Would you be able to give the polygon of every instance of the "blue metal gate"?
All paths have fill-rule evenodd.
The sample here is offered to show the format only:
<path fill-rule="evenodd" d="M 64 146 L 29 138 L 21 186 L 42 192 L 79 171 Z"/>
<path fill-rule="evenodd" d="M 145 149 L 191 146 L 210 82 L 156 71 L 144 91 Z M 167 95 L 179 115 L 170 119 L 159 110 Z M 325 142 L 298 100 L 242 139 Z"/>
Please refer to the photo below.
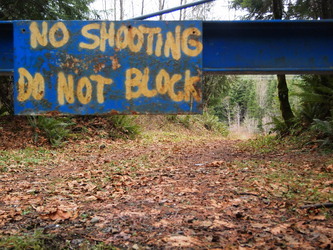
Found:
<path fill-rule="evenodd" d="M 228 74 L 268 74 L 277 73 L 284 74 L 333 73 L 333 20 L 323 20 L 321 21 L 239 21 L 213 22 L 185 21 L 179 22 L 171 21 L 131 21 L 115 22 L 89 21 L 12 21 L 0 22 L 0 74 L 13 74 L 15 83 L 14 90 L 15 114 L 134 114 L 201 113 L 202 86 L 201 79 L 203 73 L 218 72 Z"/>

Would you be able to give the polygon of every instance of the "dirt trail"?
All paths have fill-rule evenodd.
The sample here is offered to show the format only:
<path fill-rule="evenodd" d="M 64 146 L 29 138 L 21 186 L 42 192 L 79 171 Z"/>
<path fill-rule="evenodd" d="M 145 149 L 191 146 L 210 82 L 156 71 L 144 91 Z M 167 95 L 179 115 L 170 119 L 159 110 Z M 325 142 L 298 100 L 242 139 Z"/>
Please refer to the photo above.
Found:
<path fill-rule="evenodd" d="M 260 248 L 264 249 L 293 248 L 309 249 L 332 248 L 333 230 L 332 210 L 326 209 L 298 209 L 305 202 L 315 202 L 301 194 L 302 190 L 292 190 L 292 183 L 300 180 L 310 173 L 325 176 L 312 185 L 322 185 L 320 191 L 332 198 L 332 176 L 326 164 L 330 156 L 322 156 L 315 152 L 298 150 L 261 154 L 239 150 L 237 141 L 209 138 L 196 139 L 174 138 L 172 134 L 167 136 L 157 136 L 136 141 L 125 141 L 89 140 L 68 144 L 65 148 L 58 150 L 36 148 L 32 150 L 13 150 L 1 151 L 2 160 L 6 156 L 6 169 L 1 172 L 0 180 L 0 231 L 2 235 L 26 233 L 39 229 L 46 233 L 56 235 L 56 240 L 68 242 L 74 248 L 90 242 L 102 242 L 120 247 L 139 249 L 155 248 L 237 248 L 241 249 Z M 290 180 L 285 177 L 278 177 L 295 171 Z"/>

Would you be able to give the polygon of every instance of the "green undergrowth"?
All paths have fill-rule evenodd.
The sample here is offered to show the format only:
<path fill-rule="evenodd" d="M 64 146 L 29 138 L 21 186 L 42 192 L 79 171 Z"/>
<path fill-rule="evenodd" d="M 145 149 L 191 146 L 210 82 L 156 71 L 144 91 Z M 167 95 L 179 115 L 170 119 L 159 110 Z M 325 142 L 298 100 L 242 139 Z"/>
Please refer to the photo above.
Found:
<path fill-rule="evenodd" d="M 153 116 L 139 117 L 141 119 L 141 123 L 144 129 L 151 130 L 157 130 L 173 132 L 190 131 L 198 134 L 203 133 L 207 133 L 214 134 L 225 137 L 229 134 L 229 130 L 226 124 L 220 121 L 219 121 L 218 117 L 207 112 L 205 112 L 201 115 L 175 115 L 157 116 Z M 154 127 L 147 123 L 152 122 L 156 123 Z"/>
<path fill-rule="evenodd" d="M 33 130 L 33 142 L 37 144 L 45 138 L 46 138 L 52 147 L 60 147 L 67 143 L 69 139 L 76 140 L 83 139 L 89 137 L 99 136 L 100 138 L 123 139 L 135 139 L 141 132 L 141 128 L 135 121 L 135 116 L 115 115 L 116 116 L 102 117 L 93 116 L 79 117 L 55 117 L 31 116 L 27 118 L 29 123 Z"/>
<path fill-rule="evenodd" d="M 0 172 L 6 172 L 7 169 L 8 171 L 8 166 L 12 163 L 16 165 L 22 165 L 26 166 L 42 164 L 53 157 L 54 153 L 52 150 L 50 150 L 42 148 L 27 148 L 23 149 L 6 151 L 8 150 L 1 150 L 0 153 Z"/>
<path fill-rule="evenodd" d="M 16 249 L 20 250 L 31 249 L 35 250 L 44 249 L 49 249 L 51 248 L 56 249 L 60 249 L 63 247 L 60 245 L 54 245 L 53 241 L 54 241 L 53 237 L 51 235 L 45 234 L 44 234 L 40 231 L 36 231 L 32 234 L 28 234 L 11 236 L 0 237 L 0 248 L 3 249 Z"/>
<path fill-rule="evenodd" d="M 55 147 L 58 147 L 63 145 L 71 135 L 71 128 L 69 128 L 75 124 L 70 118 L 66 117 L 57 117 L 57 118 L 38 116 L 29 116 L 28 119 L 29 123 L 33 129 L 34 133 L 33 134 L 33 139 L 35 143 L 37 143 L 41 135 L 46 137 L 51 145 Z"/>
<path fill-rule="evenodd" d="M 309 143 L 311 135 L 305 134 L 302 136 L 290 136 L 281 138 L 281 137 L 274 135 L 260 135 L 256 136 L 256 138 L 243 141 L 238 144 L 238 148 L 244 151 L 248 151 L 255 154 L 260 154 L 271 153 L 279 151 L 284 151 L 288 152 L 294 150 L 310 150 L 316 147 L 314 144 Z"/>
<path fill-rule="evenodd" d="M 138 136 L 139 136 L 141 132 L 141 128 L 135 121 L 135 116 L 118 115 L 116 116 L 112 116 L 108 117 L 108 120 L 112 123 L 113 127 L 114 128 L 110 130 L 109 135 L 111 138 L 134 139 Z"/>
<path fill-rule="evenodd" d="M 49 144 L 53 147 L 61 147 L 69 142 L 87 139 L 96 138 L 117 140 L 118 139 L 133 140 L 139 138 L 144 133 L 151 130 L 165 132 L 185 134 L 187 135 L 192 134 L 200 135 L 201 134 L 208 134 L 226 137 L 229 132 L 228 127 L 223 123 L 219 121 L 218 117 L 205 112 L 203 115 L 158 115 L 150 116 L 144 115 L 140 116 L 130 115 L 90 116 L 62 117 L 30 116 L 22 117 L 22 121 L 17 121 L 23 126 L 17 126 L 13 120 L 11 131 L 12 133 L 18 130 L 26 130 L 30 128 L 30 138 L 25 138 L 25 143 L 41 146 Z M 10 124 L 6 126 L 10 128 Z"/>
<path fill-rule="evenodd" d="M 100 250 L 105 249 L 110 250 L 114 250 L 119 249 L 113 246 L 109 245 L 102 242 L 89 241 L 84 239 L 75 239 L 71 240 L 65 239 L 57 235 L 46 234 L 41 230 L 36 230 L 32 233 L 28 233 L 20 235 L 4 236 L 0 238 L 0 249 L 23 250 L 44 250 L 53 249 L 57 250 L 64 249 Z"/>
<path fill-rule="evenodd" d="M 251 153 L 260 153 L 258 154 L 264 153 L 268 153 L 276 151 L 281 144 L 281 140 L 277 138 L 275 137 L 277 136 L 265 135 L 259 135 L 254 139 L 250 139 L 239 143 L 238 146 L 241 150 L 253 152 Z"/>

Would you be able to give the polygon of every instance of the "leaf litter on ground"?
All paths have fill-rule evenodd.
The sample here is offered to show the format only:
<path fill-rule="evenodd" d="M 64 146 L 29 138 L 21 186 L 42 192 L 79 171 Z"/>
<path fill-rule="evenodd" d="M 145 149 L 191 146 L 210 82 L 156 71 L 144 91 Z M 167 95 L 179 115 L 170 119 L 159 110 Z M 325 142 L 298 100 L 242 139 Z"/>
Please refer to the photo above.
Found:
<path fill-rule="evenodd" d="M 239 142 L 218 137 L 197 135 L 179 136 L 150 131 L 140 139 L 131 141 L 98 139 L 81 140 L 77 143 L 69 143 L 63 148 L 49 150 L 45 148 L 33 147 L 19 149 L 9 146 L 0 151 L 0 163 L 4 170 L 0 172 L 0 231 L 2 236 L 32 234 L 37 230 L 54 235 L 60 240 L 82 244 L 87 241 L 124 248 L 237 248 L 241 249 L 258 248 L 306 248 L 313 249 L 333 247 L 333 227 L 332 210 L 328 208 L 314 208 L 300 209 L 303 205 L 333 202 L 332 177 L 331 165 L 332 154 L 323 155 L 316 151 L 292 150 L 280 148 L 278 153 L 268 150 L 260 154 L 253 154 L 244 147 L 238 148 Z"/>

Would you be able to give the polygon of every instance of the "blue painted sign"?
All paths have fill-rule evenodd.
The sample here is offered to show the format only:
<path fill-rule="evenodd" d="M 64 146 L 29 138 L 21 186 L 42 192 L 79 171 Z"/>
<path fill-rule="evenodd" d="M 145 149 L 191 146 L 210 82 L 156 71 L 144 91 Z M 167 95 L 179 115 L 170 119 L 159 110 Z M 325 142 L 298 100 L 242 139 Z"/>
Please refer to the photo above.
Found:
<path fill-rule="evenodd" d="M 105 114 L 170 113 L 200 113 L 202 94 L 201 88 L 202 50 L 202 31 L 201 22 L 195 21 L 171 22 L 143 21 L 119 22 L 84 21 L 16 21 L 14 25 L 14 77 L 15 81 L 14 92 L 14 106 L 15 114 Z"/>

